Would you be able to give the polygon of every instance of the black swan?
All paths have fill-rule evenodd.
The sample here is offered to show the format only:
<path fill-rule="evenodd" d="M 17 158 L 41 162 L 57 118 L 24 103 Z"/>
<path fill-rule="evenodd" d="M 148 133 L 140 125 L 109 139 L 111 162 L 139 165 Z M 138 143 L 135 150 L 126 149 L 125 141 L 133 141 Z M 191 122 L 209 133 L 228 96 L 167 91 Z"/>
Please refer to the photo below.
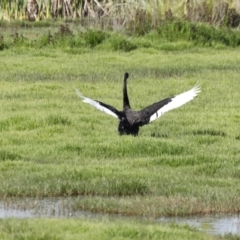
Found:
<path fill-rule="evenodd" d="M 79 97 L 82 98 L 83 102 L 90 104 L 94 107 L 114 117 L 119 119 L 118 131 L 120 135 L 126 134 L 129 135 L 137 136 L 139 131 L 139 127 L 140 127 L 153 121 L 160 117 L 165 113 L 175 108 L 177 108 L 190 101 L 200 92 L 200 87 L 197 85 L 190 90 L 175 96 L 167 98 L 158 102 L 154 103 L 139 111 L 133 111 L 130 106 L 127 91 L 127 80 L 130 74 L 126 73 L 124 74 L 123 89 L 123 111 L 119 111 L 115 108 L 109 105 L 102 102 L 85 97 L 81 94 L 79 90 L 76 89 L 76 92 Z"/>

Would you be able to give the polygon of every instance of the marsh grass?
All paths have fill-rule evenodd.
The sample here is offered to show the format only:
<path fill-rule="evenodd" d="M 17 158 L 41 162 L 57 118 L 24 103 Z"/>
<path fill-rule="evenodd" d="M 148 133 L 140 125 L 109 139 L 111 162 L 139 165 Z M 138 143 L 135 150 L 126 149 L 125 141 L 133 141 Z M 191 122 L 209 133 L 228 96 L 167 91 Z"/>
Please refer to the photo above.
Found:
<path fill-rule="evenodd" d="M 239 116 L 238 112 L 239 86 L 239 49 L 226 48 L 221 50 L 206 48 L 195 48 L 171 51 L 150 48 L 138 48 L 132 51 L 111 51 L 107 48 L 96 48 L 80 54 L 72 54 L 58 47 L 41 49 L 31 47 L 29 52 L 26 48 L 17 47 L 0 52 L 1 107 L 0 112 L 0 146 L 0 193 L 1 197 L 27 197 L 68 196 L 79 195 L 83 197 L 73 205 L 76 210 L 154 217 L 169 215 L 173 216 L 225 212 L 239 212 L 239 134 Z M 120 137 L 117 133 L 117 121 L 82 102 L 76 95 L 74 89 L 79 88 L 84 95 L 111 104 L 120 110 L 122 106 L 122 77 L 125 70 L 130 73 L 128 88 L 133 109 L 140 109 L 156 101 L 186 91 L 199 82 L 202 90 L 198 97 L 181 108 L 168 113 L 155 122 L 140 129 L 140 135 L 136 138 L 126 136 Z"/>
<path fill-rule="evenodd" d="M 128 52 L 107 52 L 101 49 L 81 54 L 69 54 L 58 49 L 34 49 L 29 53 L 23 50 L 19 53 L 17 48 L 1 53 L 2 60 L 0 77 L 2 85 L 0 101 L 2 106 L 0 122 L 1 140 L 1 196 L 11 197 L 22 196 L 42 197 L 49 196 L 84 195 L 83 199 L 74 205 L 76 209 L 131 215 L 148 216 L 175 215 L 216 212 L 239 212 L 238 184 L 239 176 L 239 159 L 238 102 L 232 99 L 239 99 L 238 82 L 238 49 L 228 49 L 217 51 L 207 48 L 178 51 L 147 51 L 143 48 Z M 121 79 L 125 71 L 130 71 L 129 92 L 134 109 L 139 109 L 159 99 L 179 93 L 192 87 L 196 82 L 200 83 L 202 91 L 198 98 L 191 103 L 162 117 L 159 121 L 142 128 L 138 138 L 124 137 L 120 138 L 116 133 L 117 122 L 83 103 L 75 96 L 74 88 L 79 88 L 87 96 L 111 103 L 118 108 L 122 106 Z M 157 85 L 161 86 L 161 92 L 158 91 Z"/>
<path fill-rule="evenodd" d="M 142 222 L 131 220 L 126 223 L 124 220 L 120 220 L 106 219 L 95 220 L 57 219 L 47 219 L 45 220 L 41 219 L 21 220 L 11 219 L 0 221 L 0 236 L 2 240 L 9 239 L 43 239 L 48 240 L 57 239 L 64 239 L 68 240 L 73 239 L 98 239 L 102 240 L 119 239 L 172 239 L 198 239 L 196 240 L 205 239 L 214 239 L 214 238 L 187 226 L 178 226 L 175 224 L 160 226 L 151 222 L 143 221 Z"/>

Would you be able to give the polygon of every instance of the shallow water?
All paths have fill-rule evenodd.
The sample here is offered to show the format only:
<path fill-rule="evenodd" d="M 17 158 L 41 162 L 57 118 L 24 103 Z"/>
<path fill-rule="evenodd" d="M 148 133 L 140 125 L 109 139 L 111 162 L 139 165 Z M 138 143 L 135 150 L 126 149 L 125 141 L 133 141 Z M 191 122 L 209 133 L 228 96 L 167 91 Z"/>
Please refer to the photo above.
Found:
<path fill-rule="evenodd" d="M 34 199 L 30 198 L 18 199 L 7 199 L 3 201 L 0 201 L 0 218 L 4 219 L 12 217 L 15 218 L 35 218 L 39 217 L 52 218 L 89 218 L 104 217 L 104 215 L 98 214 L 89 213 L 81 211 L 74 211 L 72 208 L 72 204 L 77 201 L 78 197 L 69 197 L 65 198 L 61 197 L 62 198 L 56 198 Z M 187 224 L 207 233 L 212 234 L 221 234 L 221 235 L 230 233 L 233 234 L 240 235 L 240 215 L 209 215 L 207 216 L 183 217 L 169 218 L 163 217 L 156 220 L 156 222 L 163 223 L 168 223 Z"/>
<path fill-rule="evenodd" d="M 220 234 L 221 235 L 227 234 L 240 235 L 240 215 L 211 215 L 203 216 L 187 217 L 165 218 L 160 218 L 156 221 L 162 223 L 169 223 L 186 224 L 194 227 L 201 231 L 214 235 Z"/>
<path fill-rule="evenodd" d="M 78 199 L 75 197 L 69 197 L 63 198 L 65 197 L 53 198 L 35 199 L 31 198 L 17 199 L 7 199 L 3 201 L 0 201 L 0 218 L 7 218 L 11 217 L 18 218 L 34 218 L 38 217 L 55 218 L 78 217 L 94 216 L 89 213 L 89 214 L 82 211 L 73 211 L 72 206 L 73 202 Z"/>

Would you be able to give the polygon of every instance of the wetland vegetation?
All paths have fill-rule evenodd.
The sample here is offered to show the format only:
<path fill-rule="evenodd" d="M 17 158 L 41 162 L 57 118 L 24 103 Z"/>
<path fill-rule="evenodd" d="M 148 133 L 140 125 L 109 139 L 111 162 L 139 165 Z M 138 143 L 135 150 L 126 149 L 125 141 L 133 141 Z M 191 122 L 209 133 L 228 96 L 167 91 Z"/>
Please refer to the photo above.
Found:
<path fill-rule="evenodd" d="M 160 28 L 156 28 L 142 35 L 90 29 L 82 31 L 82 25 L 72 22 L 54 22 L 46 21 L 33 23 L 23 22 L 1 22 L 0 57 L 0 135 L 0 196 L 4 200 L 19 197 L 28 197 L 39 198 L 57 196 L 83 196 L 71 206 L 76 210 L 150 218 L 154 219 L 163 216 L 177 216 L 214 213 L 238 213 L 240 209 L 240 188 L 239 111 L 240 87 L 239 83 L 240 41 L 240 32 L 229 28 L 217 28 L 204 24 L 176 20 L 164 22 Z M 104 239 L 177 239 L 227 239 L 238 239 L 234 236 L 214 237 L 198 232 L 187 226 L 167 225 L 157 225 L 150 220 L 146 221 L 105 220 L 49 219 L 21 220 L 9 219 L 0 221 L 0 239 L 37 239 L 71 239 L 95 239 L 100 236 Z M 75 93 L 75 87 L 91 98 L 111 103 L 118 108 L 122 108 L 122 76 L 127 70 L 131 76 L 128 86 L 133 108 L 140 109 L 153 102 L 186 91 L 197 83 L 201 86 L 201 92 L 198 97 L 189 103 L 164 115 L 158 120 L 142 128 L 138 138 L 117 135 L 116 120 L 81 102 Z"/>

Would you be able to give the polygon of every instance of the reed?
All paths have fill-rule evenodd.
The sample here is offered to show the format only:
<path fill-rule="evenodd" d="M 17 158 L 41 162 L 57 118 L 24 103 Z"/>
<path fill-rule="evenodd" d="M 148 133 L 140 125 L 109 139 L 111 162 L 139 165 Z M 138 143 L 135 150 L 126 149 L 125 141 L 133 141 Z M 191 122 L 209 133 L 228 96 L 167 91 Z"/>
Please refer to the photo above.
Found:
<path fill-rule="evenodd" d="M 148 0 L 139 1 L 135 0 L 127 0 L 109 1 L 105 0 L 93 1 L 75 0 L 71 1 L 49 0 L 11 0 L 13 1 L 2 0 L 0 3 L 0 19 L 9 21 L 16 20 L 23 20 L 27 19 L 33 21 L 37 21 L 45 19 L 58 18 L 69 20 L 80 20 L 82 24 L 89 26 L 96 25 L 99 27 L 110 28 L 116 30 L 132 29 L 142 34 L 154 27 L 158 27 L 163 20 L 182 19 L 186 19 L 190 21 L 207 22 L 215 26 L 225 25 L 235 27 L 240 26 L 240 3 L 236 0 L 230 0 L 226 1 L 222 0 L 217 1 L 211 0 L 172 0 L 168 1 L 164 0 L 156 0 L 152 1 Z"/>

